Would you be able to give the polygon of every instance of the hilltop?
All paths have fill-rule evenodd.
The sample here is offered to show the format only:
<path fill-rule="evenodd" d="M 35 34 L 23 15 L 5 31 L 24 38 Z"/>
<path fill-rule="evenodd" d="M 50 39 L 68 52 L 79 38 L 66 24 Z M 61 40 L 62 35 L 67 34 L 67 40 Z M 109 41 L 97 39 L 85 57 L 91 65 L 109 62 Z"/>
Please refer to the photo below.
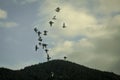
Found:
<path fill-rule="evenodd" d="M 41 63 L 34 65 L 25 67 L 24 69 L 18 70 L 12 70 L 4 68 L 0 68 L 0 80 L 120 80 L 120 75 L 115 74 L 111 72 L 107 72 L 94 69 L 89 68 L 82 65 L 77 64 L 72 62 L 61 60 L 52 60 L 52 61 Z M 51 77 L 51 73 L 54 73 L 54 77 L 52 79 Z"/>

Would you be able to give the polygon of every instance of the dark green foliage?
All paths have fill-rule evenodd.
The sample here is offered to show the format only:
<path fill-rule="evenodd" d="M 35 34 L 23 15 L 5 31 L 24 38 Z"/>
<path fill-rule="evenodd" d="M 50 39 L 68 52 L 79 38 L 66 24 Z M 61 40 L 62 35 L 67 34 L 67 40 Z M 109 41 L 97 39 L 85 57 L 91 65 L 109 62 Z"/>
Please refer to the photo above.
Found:
<path fill-rule="evenodd" d="M 52 61 L 47 62 L 43 63 L 42 63 L 35 65 L 30 66 L 25 68 L 24 69 L 15 71 L 3 68 L 0 68 L 0 80 L 120 80 L 120 76 L 113 73 L 100 71 L 98 70 L 88 68 L 81 65 L 76 64 L 68 61 L 58 60 L 54 60 Z M 54 77 L 51 78 L 51 72 L 54 72 Z"/>

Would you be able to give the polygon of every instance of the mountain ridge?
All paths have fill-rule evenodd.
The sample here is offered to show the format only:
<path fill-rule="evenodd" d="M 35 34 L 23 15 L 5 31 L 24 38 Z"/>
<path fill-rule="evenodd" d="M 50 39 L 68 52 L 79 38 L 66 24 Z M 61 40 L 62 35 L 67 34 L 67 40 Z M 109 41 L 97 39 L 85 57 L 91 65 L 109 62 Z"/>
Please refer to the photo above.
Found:
<path fill-rule="evenodd" d="M 111 72 L 102 71 L 86 67 L 87 66 L 80 65 L 73 62 L 68 61 L 64 60 L 53 60 L 46 62 L 33 65 L 25 67 L 24 69 L 18 70 L 12 70 L 4 68 L 0 68 L 0 80 L 22 80 L 20 79 L 25 80 L 120 80 L 120 75 L 115 74 Z M 50 79 L 51 73 L 51 72 L 54 73 L 54 79 Z"/>

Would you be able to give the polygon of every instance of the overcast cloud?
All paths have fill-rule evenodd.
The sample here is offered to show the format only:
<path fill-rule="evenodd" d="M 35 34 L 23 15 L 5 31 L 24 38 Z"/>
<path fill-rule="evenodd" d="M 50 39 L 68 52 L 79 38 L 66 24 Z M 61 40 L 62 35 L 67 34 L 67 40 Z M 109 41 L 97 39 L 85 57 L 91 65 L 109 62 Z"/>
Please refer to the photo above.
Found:
<path fill-rule="evenodd" d="M 15 60 L 17 60 L 14 64 L 18 66 L 18 68 L 23 67 L 23 66 L 33 64 L 39 62 L 39 60 L 44 61 L 46 61 L 45 60 L 42 56 L 46 56 L 44 54 L 40 54 L 40 56 L 34 55 L 34 49 L 32 50 L 33 47 L 29 47 L 27 46 L 34 46 L 36 42 L 34 41 L 36 37 L 32 31 L 32 29 L 36 26 L 41 30 L 47 29 L 49 32 L 49 34 L 47 38 L 45 38 L 47 42 L 49 45 L 50 50 L 49 54 L 51 55 L 52 59 L 63 59 L 64 56 L 68 56 L 68 60 L 75 62 L 79 64 L 85 65 L 89 67 L 107 71 L 111 71 L 120 74 L 119 66 L 120 58 L 120 42 L 119 44 L 120 38 L 120 7 L 120 1 L 118 0 L 110 0 L 112 1 L 106 0 L 74 0 L 76 1 L 70 0 L 65 0 L 67 1 L 61 0 L 39 0 L 41 1 L 33 0 L 23 0 L 24 5 L 22 5 L 21 9 L 28 9 L 28 11 L 23 11 L 27 14 L 24 15 L 30 15 L 32 16 L 27 16 L 25 17 L 26 23 L 22 22 L 21 18 L 19 17 L 12 20 L 12 19 L 9 21 L 13 21 L 18 20 L 16 21 L 20 23 L 12 22 L 6 24 L 7 20 L 4 23 L 0 21 L 0 25 L 7 27 L 16 26 L 18 26 L 18 31 L 16 36 L 21 36 L 16 39 L 18 37 L 13 37 L 16 42 L 16 44 L 10 47 L 14 47 L 18 45 L 19 45 L 20 50 L 17 51 L 19 51 L 23 48 L 27 47 L 29 48 L 26 49 L 31 49 L 31 51 L 25 51 L 25 49 L 19 53 L 21 53 L 21 54 L 11 51 L 15 54 L 19 54 L 20 56 L 25 58 L 26 62 L 20 61 L 20 59 L 15 58 Z M 0 19 L 6 19 L 9 12 L 5 10 L 1 9 L 0 10 Z M 50 28 L 48 23 L 55 14 L 57 18 L 52 28 Z M 55 13 L 54 9 L 59 6 L 61 9 L 60 13 Z M 24 46 L 22 43 L 21 38 L 24 38 L 26 42 L 25 44 L 30 44 L 23 47 Z M 63 29 L 61 24 L 65 21 L 67 28 Z M 4 64 L 6 64 L 9 62 L 5 61 L 0 63 Z M 23 37 L 21 32 L 22 31 L 24 35 L 25 32 L 25 37 Z M 10 68 L 14 68 L 12 67 L 14 66 L 9 64 Z M 5 56 L 5 58 L 7 58 L 7 52 Z M 22 4 L 16 0 L 15 0 L 16 2 Z M 4 54 L 0 54 L 1 57 Z M 28 41 L 27 42 L 28 39 L 32 39 Z M 11 64 L 13 64 L 12 61 L 11 60 Z M 12 32 L 11 36 L 14 33 Z M 30 4 L 34 4 L 34 6 L 32 5 Z M 3 52 L 1 49 L 1 53 Z M 15 56 L 13 57 L 17 57 L 19 56 Z M 16 63 L 19 62 L 19 64 Z M 15 4 L 17 3 L 12 3 Z M 31 9 L 29 8 L 32 7 Z M 26 26 L 31 26 L 29 27 Z M 27 57 L 24 56 L 26 55 Z"/>
<path fill-rule="evenodd" d="M 106 1 L 100 0 L 97 2 L 95 0 L 95 3 L 98 3 L 100 5 L 91 5 L 98 8 L 94 10 L 91 10 L 94 12 L 93 15 L 88 7 L 79 7 L 74 5 L 78 5 L 78 3 L 83 3 L 83 1 L 75 1 L 77 2 L 69 1 L 72 3 L 65 2 L 67 3 L 61 4 L 62 11 L 58 14 L 58 16 L 59 22 L 57 22 L 56 22 L 55 26 L 57 26 L 61 25 L 60 21 L 61 22 L 66 22 L 67 26 L 67 30 L 63 30 L 59 28 L 57 28 L 59 32 L 55 33 L 54 35 L 54 33 L 51 35 L 59 36 L 59 39 L 58 37 L 56 38 L 55 36 L 55 40 L 59 43 L 56 44 L 56 42 L 54 48 L 52 48 L 51 53 L 53 56 L 57 57 L 61 57 L 67 55 L 68 59 L 69 60 L 74 61 L 80 64 L 87 65 L 87 66 L 97 68 L 102 70 L 106 70 L 115 71 L 118 73 L 120 72 L 118 67 L 115 66 L 119 66 L 118 62 L 120 62 L 120 56 L 119 52 L 120 52 L 119 46 L 120 36 L 119 34 L 120 30 L 119 25 L 120 27 L 120 15 L 116 13 L 118 13 L 120 11 L 118 6 L 119 2 L 119 0 L 111 1 Z M 98 11 L 99 13 L 106 17 L 100 17 L 100 19 L 98 14 L 98 17 L 96 13 L 97 13 Z M 86 2 L 84 1 L 85 6 L 87 3 L 88 4 L 86 0 Z M 52 6 L 48 6 L 52 8 L 53 8 L 53 4 Z M 91 2 L 94 1 L 93 0 L 91 0 Z M 72 40 L 75 39 L 77 40 Z"/>

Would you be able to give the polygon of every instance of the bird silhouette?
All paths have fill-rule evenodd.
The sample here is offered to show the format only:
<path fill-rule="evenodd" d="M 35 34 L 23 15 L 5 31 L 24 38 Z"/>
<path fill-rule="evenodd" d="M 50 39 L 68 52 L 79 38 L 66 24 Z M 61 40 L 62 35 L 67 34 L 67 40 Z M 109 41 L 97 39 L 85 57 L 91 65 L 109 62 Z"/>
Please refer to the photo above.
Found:
<path fill-rule="evenodd" d="M 39 36 L 38 41 L 42 42 L 42 38 L 40 37 Z"/>
<path fill-rule="evenodd" d="M 68 57 L 64 56 L 64 60 L 68 59 L 66 58 Z"/>
<path fill-rule="evenodd" d="M 38 30 L 35 26 L 34 31 L 37 33 Z"/>
<path fill-rule="evenodd" d="M 60 8 L 58 6 L 55 10 L 56 12 L 60 12 Z"/>
<path fill-rule="evenodd" d="M 40 41 L 39 43 L 40 47 L 42 44 Z"/>
<path fill-rule="evenodd" d="M 36 52 L 39 48 L 36 44 L 35 49 Z"/>
<path fill-rule="evenodd" d="M 51 19 L 56 20 L 56 16 L 52 16 L 54 17 Z"/>
<path fill-rule="evenodd" d="M 66 26 L 64 22 L 62 27 L 65 28 L 66 28 Z"/>
<path fill-rule="evenodd" d="M 45 30 L 43 35 L 47 35 L 47 32 L 49 32 Z"/>
<path fill-rule="evenodd" d="M 38 33 L 39 38 L 42 33 L 39 31 L 38 32 Z"/>
<path fill-rule="evenodd" d="M 47 60 L 48 62 L 51 58 L 48 53 L 47 55 Z"/>
<path fill-rule="evenodd" d="M 47 48 L 47 45 L 49 45 L 44 43 L 42 44 L 43 48 L 43 49 Z"/>
<path fill-rule="evenodd" d="M 47 54 L 49 50 L 47 49 L 45 49 L 45 51 Z"/>
<path fill-rule="evenodd" d="M 53 21 L 49 21 L 50 26 L 52 27 L 52 26 L 54 22 Z"/>

